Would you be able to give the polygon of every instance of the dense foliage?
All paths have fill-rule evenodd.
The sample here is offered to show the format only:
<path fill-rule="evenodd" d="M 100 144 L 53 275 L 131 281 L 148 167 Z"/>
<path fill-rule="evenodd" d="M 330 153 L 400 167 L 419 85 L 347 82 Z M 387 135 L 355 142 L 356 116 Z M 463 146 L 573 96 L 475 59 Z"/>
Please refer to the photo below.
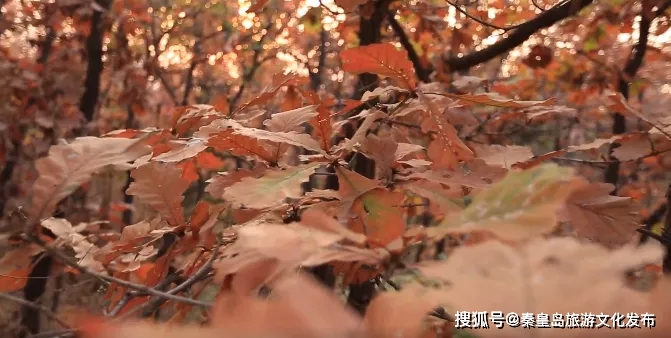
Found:
<path fill-rule="evenodd" d="M 591 0 L 466 2 L 369 0 L 301 1 L 77 0 L 35 1 L 5 0 L 0 17 L 0 156 L 2 183 L 0 198 L 0 300 L 3 337 L 128 337 L 160 336 L 241 337 L 395 337 L 510 336 L 511 330 L 456 330 L 454 313 L 461 311 L 496 311 L 524 313 L 651 313 L 657 316 L 656 330 L 667 330 L 671 285 L 664 273 L 671 271 L 671 217 L 664 221 L 671 141 L 669 52 L 670 0 Z M 534 330 L 534 335 L 594 335 L 593 330 Z M 625 335 L 650 334 L 647 330 L 594 331 Z"/>

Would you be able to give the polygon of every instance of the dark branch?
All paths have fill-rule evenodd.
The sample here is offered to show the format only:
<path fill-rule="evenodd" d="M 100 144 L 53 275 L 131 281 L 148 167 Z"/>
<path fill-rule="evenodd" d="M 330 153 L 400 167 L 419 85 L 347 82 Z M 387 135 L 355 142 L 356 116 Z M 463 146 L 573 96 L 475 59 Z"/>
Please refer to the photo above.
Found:
<path fill-rule="evenodd" d="M 576 13 L 591 4 L 593 0 L 571 0 L 557 7 L 555 7 L 540 14 L 536 17 L 521 25 L 509 33 L 507 37 L 481 50 L 473 52 L 462 57 L 450 58 L 444 61 L 446 66 L 452 71 L 460 71 L 465 70 L 474 66 L 488 61 L 515 48 L 525 42 L 528 38 L 541 29 L 549 27 L 562 20 Z"/>
<path fill-rule="evenodd" d="M 409 40 L 405 32 L 402 27 L 399 23 L 395 18 L 395 13 L 391 11 L 388 14 L 387 18 L 393 30 L 399 39 L 399 41 L 406 50 L 409 58 L 413 64 L 417 76 L 422 82 L 426 83 L 431 82 L 428 71 L 423 66 L 417 53 L 412 45 Z"/>

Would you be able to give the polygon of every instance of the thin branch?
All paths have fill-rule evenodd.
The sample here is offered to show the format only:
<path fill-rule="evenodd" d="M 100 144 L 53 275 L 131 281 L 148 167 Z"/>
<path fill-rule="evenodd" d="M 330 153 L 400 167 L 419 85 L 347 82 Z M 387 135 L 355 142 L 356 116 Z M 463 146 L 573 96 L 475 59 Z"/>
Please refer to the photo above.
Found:
<path fill-rule="evenodd" d="M 196 283 L 207 278 L 209 274 L 213 269 L 212 266 L 223 243 L 222 237 L 218 236 L 217 241 L 208 260 L 191 276 L 181 284 L 172 289 L 165 294 L 173 295 L 182 292 L 188 289 Z M 147 317 L 162 305 L 167 299 L 160 297 L 156 297 L 142 306 L 138 307 L 127 313 L 124 317 L 128 316 L 137 310 L 143 312 L 142 316 Z"/>
<path fill-rule="evenodd" d="M 254 75 L 265 59 L 261 60 L 260 58 L 263 48 L 255 48 L 252 58 L 252 64 L 249 70 L 245 73 L 243 77 L 243 81 L 238 91 L 229 104 L 229 112 L 233 112 L 235 107 L 242 96 L 246 88 L 246 84 L 253 79 Z M 268 23 L 264 28 L 266 31 L 266 33 L 262 35 L 258 42 L 261 46 L 270 33 L 270 29 L 273 26 L 274 22 L 271 17 Z"/>
<path fill-rule="evenodd" d="M 444 0 L 458 11 L 467 17 L 479 23 L 484 26 L 504 31 L 508 31 L 519 28 L 528 23 L 527 21 L 522 23 L 509 26 L 501 26 L 488 22 L 477 17 L 471 14 L 465 9 L 461 7 L 461 5 L 453 3 L 449 0 Z M 565 1 L 563 1 L 558 4 L 555 7 L 559 6 Z"/>
<path fill-rule="evenodd" d="M 210 307 L 212 304 L 189 298 L 174 295 L 156 290 L 150 287 L 140 284 L 133 283 L 128 281 L 104 274 L 91 270 L 85 267 L 81 266 L 63 253 L 45 244 L 44 242 L 27 232 L 24 234 L 33 242 L 37 244 L 45 250 L 45 252 L 61 261 L 65 264 L 79 271 L 80 273 L 90 275 L 107 283 L 114 283 L 127 288 L 146 293 L 153 296 L 163 297 L 177 302 L 181 302 L 197 306 L 206 307 Z"/>
<path fill-rule="evenodd" d="M 4 293 L 0 292 L 0 299 L 2 299 L 20 304 L 24 306 L 29 307 L 38 311 L 39 311 L 45 315 L 50 319 L 56 322 L 64 328 L 68 328 L 70 327 L 67 323 L 60 319 L 57 315 L 47 308 L 43 306 L 26 300 L 22 298 L 17 297 Z"/>
<path fill-rule="evenodd" d="M 417 76 L 422 82 L 427 83 L 431 82 L 429 75 L 429 73 L 422 64 L 419 56 L 410 42 L 405 32 L 399 22 L 395 18 L 395 12 L 389 11 L 387 17 L 392 28 L 395 33 L 399 39 L 399 41 L 406 50 L 409 58 L 413 64 Z"/>

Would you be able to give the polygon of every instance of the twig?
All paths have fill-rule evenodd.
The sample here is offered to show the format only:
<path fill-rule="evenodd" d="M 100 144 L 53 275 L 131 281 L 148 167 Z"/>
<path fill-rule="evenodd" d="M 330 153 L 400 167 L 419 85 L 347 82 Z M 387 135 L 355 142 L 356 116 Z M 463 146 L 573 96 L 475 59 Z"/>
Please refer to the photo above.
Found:
<path fill-rule="evenodd" d="M 13 302 L 18 303 L 22 305 L 39 311 L 46 315 L 50 319 L 58 323 L 65 328 L 69 328 L 69 325 L 58 317 L 57 315 L 47 308 L 43 306 L 26 300 L 21 298 L 10 295 L 6 293 L 0 293 L 0 298 Z"/>
<path fill-rule="evenodd" d="M 220 248 L 223 243 L 222 237 L 218 237 L 215 246 L 212 250 L 212 253 L 208 260 L 191 276 L 185 281 L 179 285 L 164 294 L 173 295 L 186 290 L 191 287 L 195 283 L 205 279 L 212 270 L 212 266 Z M 158 308 L 166 301 L 169 300 L 165 297 L 157 297 L 150 300 L 142 306 L 135 308 L 117 319 L 122 320 L 139 311 L 143 311 L 143 317 L 148 316 Z"/>
<path fill-rule="evenodd" d="M 205 307 L 209 307 L 212 305 L 200 301 L 163 292 L 154 289 L 145 285 L 133 283 L 128 281 L 94 271 L 80 265 L 73 261 L 67 256 L 61 252 L 50 247 L 40 240 L 26 232 L 26 236 L 32 241 L 40 246 L 50 255 L 60 260 L 67 265 L 75 269 L 84 274 L 87 274 L 99 279 L 107 283 L 114 283 L 122 286 L 128 288 L 143 292 L 153 296 L 163 297 L 177 302 L 181 302 L 197 306 Z"/>
<path fill-rule="evenodd" d="M 397 36 L 402 46 L 406 49 L 409 58 L 413 64 L 416 73 L 418 78 L 423 82 L 427 83 L 431 82 L 429 75 L 429 73 L 422 64 L 419 56 L 410 42 L 407 35 L 400 24 L 395 18 L 395 12 L 389 11 L 387 14 L 387 18 L 394 32 Z"/>

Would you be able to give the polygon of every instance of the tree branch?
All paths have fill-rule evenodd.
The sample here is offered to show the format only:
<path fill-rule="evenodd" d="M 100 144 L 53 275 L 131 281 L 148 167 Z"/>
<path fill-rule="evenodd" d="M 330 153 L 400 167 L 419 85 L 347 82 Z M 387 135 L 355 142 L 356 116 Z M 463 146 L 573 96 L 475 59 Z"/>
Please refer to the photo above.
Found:
<path fill-rule="evenodd" d="M 395 33 L 399 39 L 399 41 L 406 50 L 408 54 L 408 56 L 412 63 L 418 78 L 425 83 L 431 82 L 428 71 L 424 68 L 418 55 L 408 38 L 402 27 L 399 23 L 395 18 L 395 13 L 389 10 L 387 17 L 392 28 Z"/>
<path fill-rule="evenodd" d="M 536 17 L 521 25 L 509 33 L 507 37 L 481 50 L 473 52 L 462 57 L 451 58 L 444 60 L 445 66 L 452 71 L 460 71 L 465 70 L 474 66 L 488 61 L 499 55 L 507 52 L 515 48 L 523 43 L 532 35 L 541 29 L 549 27 L 562 20 L 578 12 L 592 3 L 592 0 L 573 0 L 565 2 L 561 5 L 548 10 L 540 14 Z"/>
<path fill-rule="evenodd" d="M 4 293 L 0 292 L 0 299 L 2 299 L 20 304 L 25 307 L 28 307 L 35 310 L 40 312 L 47 316 L 48 318 L 56 322 L 64 328 L 69 328 L 69 325 L 58 317 L 57 315 L 47 308 L 41 305 L 31 302 L 27 301 L 27 300 Z"/>

